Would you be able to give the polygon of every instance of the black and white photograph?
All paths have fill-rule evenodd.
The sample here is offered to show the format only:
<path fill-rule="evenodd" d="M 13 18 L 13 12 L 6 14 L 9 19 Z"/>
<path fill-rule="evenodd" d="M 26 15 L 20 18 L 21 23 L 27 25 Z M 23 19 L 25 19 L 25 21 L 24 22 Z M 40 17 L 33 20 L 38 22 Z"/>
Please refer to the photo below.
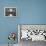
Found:
<path fill-rule="evenodd" d="M 16 8 L 14 7 L 5 7 L 4 10 L 4 15 L 7 16 L 16 16 Z"/>

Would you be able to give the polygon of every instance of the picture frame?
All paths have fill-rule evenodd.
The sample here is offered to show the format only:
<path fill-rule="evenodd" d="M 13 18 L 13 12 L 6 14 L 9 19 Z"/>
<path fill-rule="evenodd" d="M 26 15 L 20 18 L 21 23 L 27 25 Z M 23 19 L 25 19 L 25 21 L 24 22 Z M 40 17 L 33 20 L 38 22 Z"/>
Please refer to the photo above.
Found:
<path fill-rule="evenodd" d="M 4 16 L 10 17 L 14 17 L 17 16 L 17 8 L 15 7 L 4 7 Z"/>

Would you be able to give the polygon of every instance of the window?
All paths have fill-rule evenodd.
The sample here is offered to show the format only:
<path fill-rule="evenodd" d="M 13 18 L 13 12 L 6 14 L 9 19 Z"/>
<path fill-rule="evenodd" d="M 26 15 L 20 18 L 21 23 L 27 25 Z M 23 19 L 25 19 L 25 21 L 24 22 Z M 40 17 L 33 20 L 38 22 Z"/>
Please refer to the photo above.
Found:
<path fill-rule="evenodd" d="M 4 10 L 4 15 L 7 16 L 16 16 L 16 8 L 14 7 L 5 7 Z"/>

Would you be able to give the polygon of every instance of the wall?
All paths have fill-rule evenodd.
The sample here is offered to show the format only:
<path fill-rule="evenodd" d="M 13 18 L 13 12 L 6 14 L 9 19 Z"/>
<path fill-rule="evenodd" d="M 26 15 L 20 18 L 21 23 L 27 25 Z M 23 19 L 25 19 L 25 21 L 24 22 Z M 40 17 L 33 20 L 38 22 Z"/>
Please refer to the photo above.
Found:
<path fill-rule="evenodd" d="M 21 1 L 21 5 L 20 3 L 21 7 L 20 5 L 21 9 L 21 20 L 20 18 L 21 22 L 19 23 L 24 24 L 46 24 L 46 0 L 25 0 Z"/>
<path fill-rule="evenodd" d="M 18 13 L 16 17 L 8 17 L 4 16 L 4 7 L 16 7 L 18 11 L 19 12 L 18 7 L 18 2 L 14 0 L 0 0 L 0 44 L 7 44 L 9 42 L 8 38 L 8 34 L 11 32 L 16 32 L 16 36 L 18 33 L 17 29 L 17 25 L 19 22 L 18 18 L 19 20 L 19 18 L 18 14 L 20 14 Z M 17 42 L 18 37 L 15 42 L 17 43 L 18 41 Z"/>
<path fill-rule="evenodd" d="M 17 27 L 18 24 L 46 24 L 46 0 L 0 0 L 0 44 L 4 43 L 2 44 L 8 43 L 8 41 L 7 37 L 10 31 L 11 32 L 18 32 Z M 5 17 L 4 14 L 4 7 L 10 7 L 8 6 L 12 7 L 16 7 L 17 9 L 17 16 L 15 17 Z M 17 43 L 17 40 L 16 41 Z"/>

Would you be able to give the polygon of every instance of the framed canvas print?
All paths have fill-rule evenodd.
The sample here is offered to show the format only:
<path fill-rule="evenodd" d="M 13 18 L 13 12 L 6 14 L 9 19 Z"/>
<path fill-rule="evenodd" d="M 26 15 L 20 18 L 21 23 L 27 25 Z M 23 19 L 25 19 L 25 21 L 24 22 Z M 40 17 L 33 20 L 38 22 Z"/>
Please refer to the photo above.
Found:
<path fill-rule="evenodd" d="M 18 26 L 19 31 L 18 29 L 19 32 L 17 33 L 20 33 L 19 38 L 21 42 L 21 40 L 25 40 L 38 41 L 46 41 L 46 25 L 28 25 L 24 24 L 26 25 L 23 24 L 21 25 Z M 20 29 L 19 30 L 19 28 L 20 28 Z"/>

